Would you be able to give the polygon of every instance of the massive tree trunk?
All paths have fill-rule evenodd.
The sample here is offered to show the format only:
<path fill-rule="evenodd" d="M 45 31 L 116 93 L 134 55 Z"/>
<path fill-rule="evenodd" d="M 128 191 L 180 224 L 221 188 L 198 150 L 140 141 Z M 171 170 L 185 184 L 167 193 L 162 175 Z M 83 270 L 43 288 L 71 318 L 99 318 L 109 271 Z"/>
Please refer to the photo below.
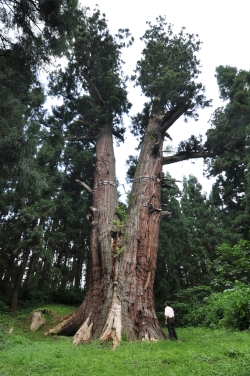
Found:
<path fill-rule="evenodd" d="M 140 339 L 147 339 L 152 340 L 165 338 L 165 334 L 161 329 L 158 322 L 155 311 L 153 292 L 153 288 L 156 266 L 159 230 L 161 212 L 160 193 L 161 188 L 160 184 L 160 180 L 162 168 L 162 151 L 163 139 L 159 125 L 158 116 L 154 115 L 150 120 L 144 136 L 142 147 L 136 171 L 130 199 L 125 238 L 125 252 L 120 264 L 121 271 L 120 284 L 120 288 L 124 293 L 123 311 L 128 312 L 130 327 L 129 337 L 136 337 Z"/>
<path fill-rule="evenodd" d="M 88 291 L 85 299 L 77 311 L 70 317 L 63 320 L 54 328 L 50 330 L 51 334 L 75 335 L 72 343 L 76 344 L 98 338 L 112 341 L 114 348 L 120 343 L 122 332 L 131 340 L 135 338 L 151 340 L 164 339 L 165 335 L 160 326 L 155 312 L 153 290 L 157 253 L 160 216 L 160 179 L 162 164 L 162 151 L 163 138 L 159 126 L 158 117 L 154 116 L 150 121 L 145 135 L 130 199 L 128 214 L 126 221 L 122 221 L 116 213 L 118 202 L 116 185 L 115 162 L 112 139 L 112 128 L 108 125 L 102 129 L 97 139 L 96 146 L 96 165 L 93 189 L 91 193 L 93 197 L 93 204 L 91 208 L 90 263 L 90 274 L 87 283 Z"/>
<path fill-rule="evenodd" d="M 70 318 L 63 321 L 56 327 L 49 331 L 50 333 L 57 334 L 74 335 L 73 341 L 75 344 L 95 338 L 100 337 L 111 305 L 114 290 L 114 286 L 116 286 L 114 245 L 117 235 L 113 235 L 112 229 L 114 226 L 113 222 L 116 216 L 115 210 L 118 205 L 118 198 L 116 185 L 115 162 L 112 137 L 112 126 L 106 125 L 101 131 L 96 141 L 96 164 L 92 194 L 92 205 L 89 217 L 91 221 L 90 250 L 89 280 L 87 282 L 88 291 L 85 300 L 79 308 Z"/>

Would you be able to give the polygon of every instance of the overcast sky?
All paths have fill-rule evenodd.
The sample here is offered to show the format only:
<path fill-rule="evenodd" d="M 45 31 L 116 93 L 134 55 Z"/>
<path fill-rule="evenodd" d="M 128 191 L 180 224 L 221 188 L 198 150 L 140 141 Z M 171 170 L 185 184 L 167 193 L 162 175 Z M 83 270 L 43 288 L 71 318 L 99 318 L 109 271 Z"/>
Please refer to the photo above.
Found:
<path fill-rule="evenodd" d="M 210 116 L 215 109 L 223 104 L 220 100 L 216 80 L 214 76 L 216 65 L 228 65 L 247 70 L 250 70 L 249 27 L 250 29 L 248 1 L 244 0 L 233 1 L 219 0 L 204 1 L 200 0 L 164 0 L 143 1 L 137 0 L 101 0 L 97 1 L 83 0 L 82 4 L 93 9 L 97 3 L 101 12 L 106 14 L 110 31 L 114 34 L 120 28 L 129 28 L 135 40 L 134 45 L 124 52 L 123 59 L 126 63 L 124 67 L 125 73 L 130 76 L 133 72 L 137 61 L 140 57 L 143 46 L 139 39 L 147 28 L 146 21 L 155 22 L 156 17 L 166 15 L 166 20 L 174 26 L 174 30 L 177 34 L 183 25 L 188 33 L 198 34 L 203 44 L 198 56 L 202 64 L 200 80 L 205 86 L 207 98 L 213 100 L 213 107 L 199 112 L 200 118 L 199 122 L 190 121 L 186 124 L 181 118 L 170 128 L 169 133 L 173 139 L 172 146 L 177 146 L 180 141 L 188 138 L 192 135 L 205 134 Z M 210 192 L 211 182 L 203 177 L 203 161 L 194 160 L 177 163 L 170 166 L 165 166 L 164 171 L 168 170 L 173 177 L 181 181 L 184 175 L 194 174 L 203 186 L 204 191 Z M 133 155 L 137 153 L 134 149 L 137 144 L 127 130 L 125 144 L 116 150 L 117 175 L 120 182 L 125 184 L 125 174 L 126 170 L 125 161 L 129 155 Z M 141 112 L 144 101 L 139 89 L 129 84 L 129 99 L 133 105 L 131 115 Z M 124 123 L 129 127 L 129 119 Z"/>

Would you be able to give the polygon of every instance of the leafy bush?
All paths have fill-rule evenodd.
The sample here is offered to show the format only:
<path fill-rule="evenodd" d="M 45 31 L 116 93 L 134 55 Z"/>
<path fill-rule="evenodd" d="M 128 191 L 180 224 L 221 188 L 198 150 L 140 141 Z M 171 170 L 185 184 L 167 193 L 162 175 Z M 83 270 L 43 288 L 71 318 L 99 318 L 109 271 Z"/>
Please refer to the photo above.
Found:
<path fill-rule="evenodd" d="M 174 302 L 172 306 L 173 306 L 175 314 L 175 323 L 177 327 L 182 327 L 189 326 L 189 324 L 187 320 L 187 316 L 189 312 L 190 308 L 190 307 L 188 304 L 179 302 Z"/>
<path fill-rule="evenodd" d="M 215 293 L 206 299 L 207 305 L 206 310 L 204 324 L 210 327 L 220 327 L 233 328 L 241 330 L 248 329 L 250 325 L 250 289 L 249 285 L 245 285 L 238 282 L 233 289 L 224 290 L 222 293 Z"/>
<path fill-rule="evenodd" d="M 236 281 L 234 288 L 225 290 L 223 292 L 213 293 L 199 302 L 197 298 L 190 299 L 190 304 L 184 303 L 175 303 L 175 309 L 178 326 L 207 326 L 211 328 L 218 328 L 222 327 L 243 330 L 250 328 L 250 286 Z"/>
<path fill-rule="evenodd" d="M 196 287 L 191 287 L 181 291 L 176 295 L 178 300 L 174 302 L 174 306 L 176 321 L 177 326 L 181 327 L 192 326 L 196 326 L 203 325 L 205 319 L 206 309 L 205 310 L 206 302 L 203 300 L 211 294 L 211 290 L 209 286 L 194 286 Z"/>
<path fill-rule="evenodd" d="M 211 288 L 208 286 L 199 285 L 201 286 L 190 287 L 180 291 L 176 294 L 178 302 L 186 303 L 187 304 L 193 308 L 200 305 L 203 301 L 203 299 L 211 294 Z"/>

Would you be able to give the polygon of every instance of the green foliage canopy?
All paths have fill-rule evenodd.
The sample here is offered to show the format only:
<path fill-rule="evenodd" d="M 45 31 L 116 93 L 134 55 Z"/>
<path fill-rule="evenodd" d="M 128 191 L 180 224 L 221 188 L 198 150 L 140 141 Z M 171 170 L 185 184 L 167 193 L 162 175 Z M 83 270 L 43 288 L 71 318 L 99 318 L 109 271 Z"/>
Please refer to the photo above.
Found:
<path fill-rule="evenodd" d="M 197 83 L 197 79 L 200 72 L 200 63 L 196 55 L 200 49 L 201 43 L 197 35 L 188 34 L 183 27 L 178 34 L 174 34 L 171 24 L 167 24 L 165 17 L 161 16 L 157 18 L 157 24 L 147 23 L 149 27 L 141 39 L 146 45 L 142 52 L 142 59 L 138 61 L 134 76 L 132 78 L 136 84 L 141 86 L 142 92 L 149 98 L 149 102 L 145 104 L 143 113 L 133 118 L 133 124 L 132 133 L 137 136 L 142 135 L 143 130 L 152 111 L 164 115 L 161 124 L 165 131 L 169 128 L 178 117 L 184 114 L 185 118 L 190 117 L 198 119 L 197 108 L 203 108 L 209 106 L 211 101 L 207 100 L 204 94 L 205 88 L 201 83 Z M 171 117 L 173 121 L 169 121 Z"/>

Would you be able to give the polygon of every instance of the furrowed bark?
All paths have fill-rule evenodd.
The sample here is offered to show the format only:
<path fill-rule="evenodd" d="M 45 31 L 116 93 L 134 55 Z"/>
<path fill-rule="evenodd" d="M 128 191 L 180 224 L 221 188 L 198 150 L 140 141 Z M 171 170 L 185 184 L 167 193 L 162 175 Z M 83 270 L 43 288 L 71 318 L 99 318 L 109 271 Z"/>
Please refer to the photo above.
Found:
<path fill-rule="evenodd" d="M 88 291 L 85 300 L 75 313 L 70 317 L 65 319 L 54 328 L 49 331 L 50 334 L 74 335 L 73 342 L 76 344 L 100 337 L 112 303 L 114 283 L 114 278 L 112 274 L 112 245 L 113 239 L 110 233 L 115 217 L 115 209 L 118 205 L 118 199 L 116 185 L 115 162 L 112 139 L 112 126 L 106 125 L 102 130 L 96 140 L 96 156 L 97 160 L 96 164 L 92 194 L 93 199 L 91 209 L 90 260 L 90 274 L 88 283 Z"/>
<path fill-rule="evenodd" d="M 159 324 L 155 311 L 153 291 L 153 287 L 156 264 L 161 206 L 160 201 L 160 177 L 162 166 L 162 153 L 161 153 L 163 142 L 158 117 L 154 116 L 150 121 L 145 134 L 141 152 L 136 171 L 134 183 L 131 192 L 125 239 L 125 253 L 120 265 L 119 285 L 123 303 L 122 307 L 123 325 L 127 330 L 127 334 L 129 339 L 137 338 L 141 340 L 152 340 L 165 339 L 166 337 Z M 157 150 L 154 148 L 157 144 Z"/>

